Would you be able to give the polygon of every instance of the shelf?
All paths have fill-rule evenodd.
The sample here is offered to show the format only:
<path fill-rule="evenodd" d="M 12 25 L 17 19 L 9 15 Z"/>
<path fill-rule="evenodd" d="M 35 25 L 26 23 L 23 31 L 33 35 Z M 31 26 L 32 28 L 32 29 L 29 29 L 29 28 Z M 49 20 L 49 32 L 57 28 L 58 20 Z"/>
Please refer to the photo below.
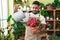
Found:
<path fill-rule="evenodd" d="M 52 29 L 50 30 L 44 30 L 47 31 L 55 31 Z"/>
<path fill-rule="evenodd" d="M 60 31 L 60 29 L 56 29 L 55 31 Z"/>
<path fill-rule="evenodd" d="M 54 20 L 56 21 L 60 21 L 60 20 Z"/>
<path fill-rule="evenodd" d="M 45 20 L 48 21 L 55 21 L 53 20 Z"/>
<path fill-rule="evenodd" d="M 47 9 L 44 10 L 49 11 L 53 11 L 54 9 L 49 10 Z"/>
<path fill-rule="evenodd" d="M 60 10 L 60 8 L 56 8 L 56 10 Z"/>
<path fill-rule="evenodd" d="M 45 20 L 48 21 L 55 21 L 53 20 Z M 56 21 L 60 21 L 60 20 L 54 20 Z"/>
<path fill-rule="evenodd" d="M 47 32 L 49 34 L 53 34 L 55 37 L 58 32 L 60 35 L 60 29 L 59 28 L 57 29 L 56 25 L 57 27 L 57 22 L 59 22 L 60 24 L 60 16 L 58 16 L 59 19 L 57 21 L 57 17 L 56 19 L 57 15 L 60 15 L 60 8 L 55 8 L 57 9 L 47 10 L 48 9 L 44 10 L 48 12 L 46 13 L 52 13 L 47 15 L 52 16 L 53 16 L 53 20 L 50 20 L 50 17 L 48 21 L 47 19 L 46 22 L 52 23 L 51 24 L 53 27 L 53 29 L 49 30 L 45 30 L 45 32 Z M 59 25 L 58 24 L 58 26 L 59 26 Z"/>

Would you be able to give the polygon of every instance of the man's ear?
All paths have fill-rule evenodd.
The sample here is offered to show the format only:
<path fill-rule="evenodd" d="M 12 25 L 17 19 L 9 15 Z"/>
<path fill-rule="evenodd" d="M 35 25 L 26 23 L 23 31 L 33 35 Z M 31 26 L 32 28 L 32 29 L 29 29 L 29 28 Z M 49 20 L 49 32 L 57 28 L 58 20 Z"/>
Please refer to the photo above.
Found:
<path fill-rule="evenodd" d="M 41 9 L 41 6 L 39 6 L 39 9 Z"/>
<path fill-rule="evenodd" d="M 39 6 L 39 11 L 41 8 L 41 6 Z"/>

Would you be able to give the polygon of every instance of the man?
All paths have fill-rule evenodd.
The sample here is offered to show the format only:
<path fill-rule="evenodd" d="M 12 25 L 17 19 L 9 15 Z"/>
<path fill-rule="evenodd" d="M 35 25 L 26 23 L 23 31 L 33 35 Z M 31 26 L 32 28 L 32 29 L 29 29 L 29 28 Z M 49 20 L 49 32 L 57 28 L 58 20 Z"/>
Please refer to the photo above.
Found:
<path fill-rule="evenodd" d="M 25 18 L 23 18 L 23 21 L 27 22 L 31 16 L 32 18 L 38 18 L 39 17 L 39 19 L 40 20 L 43 27 L 43 31 L 45 29 L 45 25 L 46 23 L 45 23 L 45 18 L 43 16 L 39 14 L 40 7 L 41 6 L 40 3 L 38 1 L 35 1 L 33 2 L 31 7 L 32 8 L 32 12 L 31 13 L 28 13 L 26 12 L 26 13 L 24 13 Z M 39 34 L 40 31 L 38 30 L 39 29 L 39 27 L 36 27 L 34 28 L 33 27 L 31 28 L 28 26 L 27 25 L 24 26 L 26 27 L 26 31 L 25 31 L 25 40 L 40 40 L 40 37 L 39 37 L 40 35 Z M 21 18 L 19 18 L 23 14 L 23 12 L 20 11 L 20 12 L 17 11 L 19 5 L 16 5 L 15 8 L 16 8 L 16 6 L 17 6 L 17 9 L 14 9 L 14 12 L 15 14 L 12 15 L 13 19 L 16 21 L 18 20 L 19 21 L 19 19 L 21 19 Z M 18 15 L 16 16 L 17 13 Z M 20 16 L 19 14 L 21 14 Z M 15 18 L 15 17 L 17 17 Z M 14 16 L 15 15 L 15 16 Z M 19 17 L 18 16 L 19 16 Z M 15 19 L 16 19 L 16 20 Z M 21 20 L 20 21 L 21 21 Z"/>

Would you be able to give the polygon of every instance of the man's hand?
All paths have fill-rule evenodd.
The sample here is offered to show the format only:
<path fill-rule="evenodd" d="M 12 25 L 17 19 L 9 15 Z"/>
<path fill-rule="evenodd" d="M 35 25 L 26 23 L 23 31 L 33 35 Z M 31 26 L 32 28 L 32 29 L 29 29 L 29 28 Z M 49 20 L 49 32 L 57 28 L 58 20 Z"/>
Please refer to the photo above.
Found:
<path fill-rule="evenodd" d="M 30 30 L 33 35 L 36 34 L 37 34 L 41 31 L 37 30 L 40 28 L 39 27 L 31 27 Z"/>
<path fill-rule="evenodd" d="M 14 9 L 14 13 L 17 12 L 20 5 L 19 4 L 15 4 Z"/>

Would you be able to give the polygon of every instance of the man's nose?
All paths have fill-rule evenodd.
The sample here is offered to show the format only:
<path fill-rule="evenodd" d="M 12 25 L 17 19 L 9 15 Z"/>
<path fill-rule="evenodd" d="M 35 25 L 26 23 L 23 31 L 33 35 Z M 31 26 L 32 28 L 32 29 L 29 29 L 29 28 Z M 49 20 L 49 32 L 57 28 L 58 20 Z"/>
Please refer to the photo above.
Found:
<path fill-rule="evenodd" d="M 35 7 L 34 10 L 36 10 Z"/>

